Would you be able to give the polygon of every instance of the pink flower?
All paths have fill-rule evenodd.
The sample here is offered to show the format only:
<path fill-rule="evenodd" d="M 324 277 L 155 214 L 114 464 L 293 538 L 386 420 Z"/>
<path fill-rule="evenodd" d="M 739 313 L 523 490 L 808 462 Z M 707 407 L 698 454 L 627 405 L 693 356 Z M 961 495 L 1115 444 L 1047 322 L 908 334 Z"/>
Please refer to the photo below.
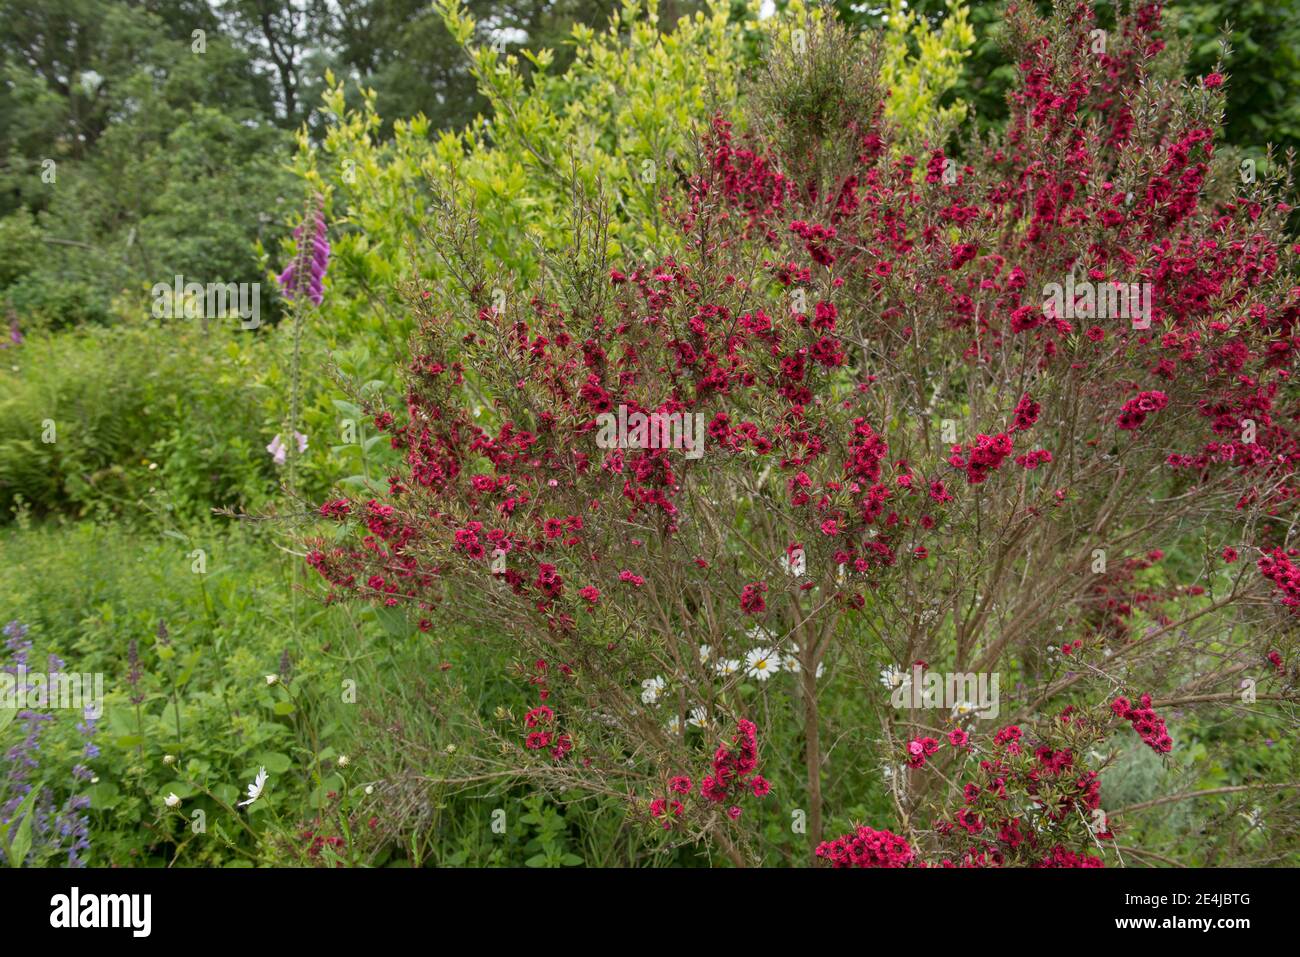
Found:
<path fill-rule="evenodd" d="M 287 457 L 287 447 L 283 442 L 281 437 L 278 433 L 266 448 L 267 452 L 271 454 L 276 465 L 284 465 Z M 298 453 L 302 454 L 306 451 L 308 443 L 307 436 L 294 430 L 293 434 L 297 441 Z"/>

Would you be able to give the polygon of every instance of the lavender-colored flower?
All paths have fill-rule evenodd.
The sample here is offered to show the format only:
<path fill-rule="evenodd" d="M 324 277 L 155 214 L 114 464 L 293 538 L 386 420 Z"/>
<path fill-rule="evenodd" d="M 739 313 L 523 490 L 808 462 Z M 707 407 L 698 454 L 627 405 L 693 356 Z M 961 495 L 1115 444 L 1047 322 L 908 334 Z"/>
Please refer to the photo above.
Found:
<path fill-rule="evenodd" d="M 56 811 L 52 792 L 47 786 L 39 794 L 30 812 L 32 841 L 29 859 L 43 860 L 50 854 L 66 851 L 68 867 L 85 867 L 84 852 L 90 849 L 89 816 L 80 812 L 90 808 L 90 798 L 83 795 L 69 797 L 61 811 Z M 26 709 L 18 712 L 15 719 L 26 724 L 26 733 L 20 741 L 5 752 L 7 762 L 0 777 L 0 824 L 11 823 L 20 807 L 32 791 L 32 773 L 38 769 L 43 733 L 55 723 L 54 715 Z M 26 639 L 27 627 L 13 620 L 3 630 L 10 659 L 0 670 L 17 676 L 20 668 L 26 668 L 33 643 Z M 86 740 L 83 753 L 87 761 L 98 756 L 99 750 L 90 739 L 95 733 L 96 718 L 83 711 L 83 719 L 76 728 Z M 82 763 L 72 769 L 73 782 L 94 781 L 94 773 Z M 65 662 L 51 653 L 46 661 L 50 673 L 62 670 Z M 32 690 L 36 685 L 28 681 L 21 688 L 25 691 Z"/>
<path fill-rule="evenodd" d="M 61 841 L 67 843 L 67 867 L 85 867 L 85 861 L 80 853 L 90 849 L 89 834 L 89 816 L 76 813 L 90 808 L 90 798 L 79 795 L 70 798 L 54 822 L 54 826 Z"/>
<path fill-rule="evenodd" d="M 92 760 L 100 756 L 101 752 L 99 748 L 92 739 L 96 733 L 97 729 L 96 725 L 98 719 L 92 716 L 93 708 L 88 707 L 83 710 L 83 721 L 77 725 L 77 729 L 86 739 L 82 755 L 88 760 Z"/>
<path fill-rule="evenodd" d="M 318 194 L 313 200 L 303 223 L 294 230 L 293 234 L 298 243 L 298 253 L 277 279 L 285 298 L 292 301 L 303 291 L 317 307 L 323 301 L 323 282 L 329 263 L 331 248 L 327 238 L 326 224 L 323 214 L 323 200 Z"/>
<path fill-rule="evenodd" d="M 284 465 L 286 460 L 287 447 L 278 433 L 266 449 L 272 456 L 276 465 Z M 308 445 L 307 436 L 294 430 L 293 434 L 297 442 L 298 454 L 304 454 Z"/>

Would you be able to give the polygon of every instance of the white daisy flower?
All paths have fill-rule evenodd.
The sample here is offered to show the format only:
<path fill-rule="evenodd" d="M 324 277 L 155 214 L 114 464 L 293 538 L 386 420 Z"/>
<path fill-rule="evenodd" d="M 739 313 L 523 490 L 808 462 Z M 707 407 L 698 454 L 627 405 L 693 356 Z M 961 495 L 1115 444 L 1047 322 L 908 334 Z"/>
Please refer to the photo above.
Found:
<path fill-rule="evenodd" d="M 791 646 L 791 653 L 783 657 L 782 662 L 782 667 L 787 671 L 797 674 L 802 673 L 802 666 L 798 657 L 800 650 L 799 645 L 795 644 Z M 816 678 L 821 678 L 824 673 L 824 663 L 819 663 L 816 674 Z"/>
<path fill-rule="evenodd" d="M 652 705 L 656 703 L 660 695 L 666 689 L 666 680 L 661 676 L 654 676 L 656 677 L 643 680 L 641 684 L 642 689 L 641 698 L 643 703 Z"/>
<path fill-rule="evenodd" d="M 677 715 L 673 715 L 667 723 L 666 730 L 673 735 L 680 735 L 682 731 L 682 723 L 680 717 Z"/>
<path fill-rule="evenodd" d="M 707 723 L 707 709 L 703 706 L 696 706 L 689 711 L 687 722 L 691 727 L 704 728 Z"/>
<path fill-rule="evenodd" d="M 701 664 L 705 664 L 707 661 L 711 653 L 711 646 L 707 644 L 699 645 L 699 660 Z"/>
<path fill-rule="evenodd" d="M 964 717 L 972 713 L 976 710 L 975 705 L 967 701 L 959 701 L 953 707 L 951 711 L 951 717 L 954 718 Z"/>
<path fill-rule="evenodd" d="M 739 670 L 741 662 L 736 659 L 726 659 L 718 662 L 715 669 L 719 675 L 728 676 Z"/>
<path fill-rule="evenodd" d="M 880 680 L 882 685 L 887 689 L 893 690 L 910 684 L 910 676 L 896 666 L 888 666 L 880 672 Z"/>
<path fill-rule="evenodd" d="M 340 755 L 337 760 L 337 767 L 342 768 L 347 767 L 350 762 L 349 756 L 345 755 Z"/>
<path fill-rule="evenodd" d="M 268 776 L 265 768 L 261 767 L 253 783 L 248 786 L 248 799 L 238 804 L 239 807 L 250 805 L 256 801 L 261 795 L 267 781 Z"/>
<path fill-rule="evenodd" d="M 165 805 L 170 808 L 174 808 L 179 806 L 181 802 L 181 798 L 174 793 L 169 793 L 164 800 Z"/>
<path fill-rule="evenodd" d="M 750 651 L 746 657 L 747 675 L 761 681 L 766 681 L 774 674 L 780 671 L 780 657 L 773 649 L 759 648 Z"/>

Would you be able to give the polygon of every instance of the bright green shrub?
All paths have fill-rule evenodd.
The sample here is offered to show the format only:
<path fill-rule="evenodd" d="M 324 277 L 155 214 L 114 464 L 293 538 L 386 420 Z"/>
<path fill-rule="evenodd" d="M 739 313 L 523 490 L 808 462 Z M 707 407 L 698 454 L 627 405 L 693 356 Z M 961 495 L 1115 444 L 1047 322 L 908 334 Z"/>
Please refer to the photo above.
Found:
<path fill-rule="evenodd" d="M 660 196 L 716 110 L 734 111 L 743 71 L 762 68 L 762 52 L 774 36 L 804 29 L 823 15 L 796 1 L 780 14 L 762 20 L 755 0 L 735 19 L 728 3 L 710 0 L 703 11 L 670 27 L 660 21 L 656 0 L 625 0 L 605 32 L 574 26 L 575 60 L 563 74 L 550 74 L 551 51 L 525 52 L 533 68 L 526 78 L 515 55 L 500 58 L 490 46 L 477 44 L 478 26 L 456 0 L 440 0 L 438 7 L 454 37 L 465 49 L 481 91 L 492 106 L 492 119 L 434 136 L 423 117 L 396 123 L 391 142 L 377 139 L 383 123 L 370 92 L 360 110 L 347 110 L 343 85 L 332 81 L 323 109 L 330 123 L 320 150 L 300 133 L 297 172 L 309 186 L 330 196 L 334 259 L 321 333 L 332 347 L 361 337 L 398 353 L 411 329 L 401 302 L 392 293 L 396 280 L 419 275 L 425 283 L 454 282 L 440 262 L 415 251 L 431 202 L 451 202 L 478 220 L 477 240 L 519 285 L 536 276 L 543 254 L 561 251 L 570 237 L 564 226 L 575 190 L 602 197 L 611 213 L 609 228 L 617 249 L 639 257 L 670 241 L 661 233 Z M 937 102 L 958 78 L 960 61 L 974 40 L 964 8 L 958 4 L 938 31 L 898 9 L 887 38 L 882 80 L 895 91 L 887 110 L 916 137 L 948 128 L 963 115 L 960 104 L 938 109 Z"/>

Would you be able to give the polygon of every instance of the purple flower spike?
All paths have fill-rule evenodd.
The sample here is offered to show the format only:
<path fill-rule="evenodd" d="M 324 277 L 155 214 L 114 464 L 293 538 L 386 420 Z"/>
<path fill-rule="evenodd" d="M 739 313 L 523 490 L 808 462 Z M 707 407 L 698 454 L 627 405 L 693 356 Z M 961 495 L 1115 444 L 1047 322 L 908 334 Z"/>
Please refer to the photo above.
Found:
<path fill-rule="evenodd" d="M 284 297 L 292 302 L 300 293 L 304 293 L 318 307 L 323 299 L 323 282 L 329 263 L 331 248 L 327 238 L 326 225 L 323 213 L 323 200 L 318 193 L 303 222 L 294 230 L 293 234 L 298 243 L 298 254 L 277 278 Z"/>

